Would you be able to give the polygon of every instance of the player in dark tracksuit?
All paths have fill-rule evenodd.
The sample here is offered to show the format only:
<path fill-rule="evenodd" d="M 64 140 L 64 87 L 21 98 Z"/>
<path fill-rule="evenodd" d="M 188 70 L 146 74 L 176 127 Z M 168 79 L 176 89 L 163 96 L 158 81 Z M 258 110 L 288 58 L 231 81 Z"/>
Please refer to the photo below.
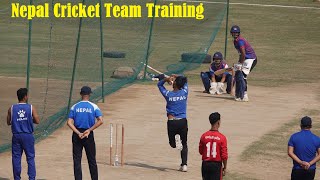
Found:
<path fill-rule="evenodd" d="M 102 112 L 99 107 L 95 104 L 89 101 L 91 93 L 92 93 L 91 88 L 87 86 L 83 86 L 80 91 L 80 93 L 82 100 L 74 105 L 70 108 L 69 116 L 67 124 L 73 131 L 72 138 L 72 149 L 74 170 L 74 174 L 75 180 L 82 180 L 82 169 L 81 165 L 82 153 L 83 148 L 85 149 L 89 167 L 91 178 L 93 180 L 98 180 L 98 169 L 96 161 L 96 148 L 94 136 L 94 130 L 103 124 Z"/>
<path fill-rule="evenodd" d="M 33 123 L 39 124 L 40 120 L 36 110 L 32 105 L 27 103 L 28 97 L 28 88 L 21 88 L 17 91 L 17 95 L 19 103 L 11 106 L 8 111 L 7 118 L 7 124 L 11 125 L 12 135 L 12 160 L 14 180 L 21 180 L 21 158 L 23 151 L 25 152 L 28 165 L 28 172 L 29 180 L 35 180 L 36 176 L 35 155 L 35 149 L 34 145 L 35 141 L 33 134 L 34 130 Z"/>
<path fill-rule="evenodd" d="M 227 140 L 225 136 L 221 133 L 218 130 L 220 126 L 220 114 L 217 112 L 210 114 L 209 119 L 211 125 L 211 129 L 203 134 L 200 139 L 199 146 L 199 152 L 202 157 L 202 165 L 201 169 L 202 175 L 203 180 L 221 180 L 223 175 L 227 174 L 226 173 L 228 155 L 227 144 Z"/>
<path fill-rule="evenodd" d="M 177 134 L 181 136 L 180 137 L 182 145 L 181 156 L 181 160 L 180 171 L 187 172 L 187 165 L 188 149 L 187 142 L 188 126 L 186 114 L 187 103 L 188 93 L 188 89 L 187 78 L 183 76 L 173 76 L 163 79 L 158 82 L 158 87 L 161 93 L 165 98 L 167 103 L 166 108 L 168 120 L 167 123 L 167 129 L 168 133 L 169 143 L 172 148 L 176 148 L 176 141 L 175 137 Z M 167 90 L 164 86 L 165 82 L 167 82 L 173 86 L 173 91 Z"/>

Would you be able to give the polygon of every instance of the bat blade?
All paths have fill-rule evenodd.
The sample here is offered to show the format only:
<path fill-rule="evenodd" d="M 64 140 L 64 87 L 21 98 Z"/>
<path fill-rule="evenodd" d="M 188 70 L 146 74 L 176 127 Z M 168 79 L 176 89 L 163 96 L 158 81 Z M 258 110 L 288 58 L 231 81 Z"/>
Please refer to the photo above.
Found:
<path fill-rule="evenodd" d="M 148 68 L 159 74 L 164 74 L 165 77 L 169 77 L 169 76 L 165 74 L 160 71 L 158 71 L 158 70 L 153 68 L 153 67 L 150 66 L 145 64 L 146 63 L 140 62 L 146 66 L 148 67 L 146 68 Z M 155 78 L 155 80 L 157 79 L 159 78 Z"/>

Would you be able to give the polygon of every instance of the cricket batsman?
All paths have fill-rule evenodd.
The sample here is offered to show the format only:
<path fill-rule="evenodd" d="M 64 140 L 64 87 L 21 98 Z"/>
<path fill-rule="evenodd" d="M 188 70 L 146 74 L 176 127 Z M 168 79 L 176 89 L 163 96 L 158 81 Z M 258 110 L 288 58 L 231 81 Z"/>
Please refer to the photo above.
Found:
<path fill-rule="evenodd" d="M 249 101 L 248 95 L 247 92 L 247 77 L 256 65 L 257 63 L 257 57 L 254 50 L 253 49 L 247 40 L 240 35 L 240 27 L 236 25 L 234 25 L 233 27 L 232 25 L 230 32 L 233 38 L 234 38 L 233 42 L 235 47 L 239 54 L 239 61 L 238 61 L 240 69 L 238 70 L 242 72 L 243 73 L 235 73 L 236 85 L 242 86 L 239 88 L 237 93 L 237 87 L 236 89 L 236 96 L 235 101 Z M 244 90 L 242 87 L 243 86 L 244 86 Z M 241 83 L 245 83 L 244 85 Z M 237 96 L 237 94 L 239 94 L 239 96 Z M 240 79 L 242 78 L 243 80 Z"/>

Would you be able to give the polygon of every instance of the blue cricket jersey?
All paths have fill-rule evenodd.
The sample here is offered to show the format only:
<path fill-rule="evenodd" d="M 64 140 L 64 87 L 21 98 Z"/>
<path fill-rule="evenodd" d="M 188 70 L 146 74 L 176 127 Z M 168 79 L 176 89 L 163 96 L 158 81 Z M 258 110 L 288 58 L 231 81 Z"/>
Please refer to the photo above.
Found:
<path fill-rule="evenodd" d="M 300 160 L 304 161 L 309 162 L 316 157 L 316 153 L 318 149 L 319 147 L 320 149 L 320 141 L 319 137 L 315 135 L 309 130 L 300 130 L 302 131 L 296 133 L 291 136 L 289 140 L 288 145 L 294 148 L 294 153 Z M 293 169 L 302 169 L 302 168 L 297 162 L 293 161 Z M 311 166 L 310 165 L 310 169 L 316 169 L 316 163 Z"/>
<path fill-rule="evenodd" d="M 71 107 L 69 114 L 69 118 L 73 119 L 74 120 L 74 124 L 76 128 L 87 129 L 91 128 L 95 123 L 95 119 L 103 115 L 101 111 L 97 105 L 89 101 L 80 101 Z"/>
<path fill-rule="evenodd" d="M 34 131 L 33 121 L 32 112 L 32 105 L 24 103 L 20 103 L 12 105 L 11 110 L 11 126 L 12 132 L 13 134 L 26 133 L 33 133 Z"/>
<path fill-rule="evenodd" d="M 158 87 L 161 93 L 164 97 L 165 98 L 167 103 L 166 107 L 167 115 L 169 114 L 174 116 L 176 118 L 186 118 L 187 99 L 188 97 L 188 86 L 186 82 L 184 86 L 181 90 L 177 91 L 168 91 L 164 86 L 165 81 L 163 80 L 162 80 L 158 82 Z"/>
<path fill-rule="evenodd" d="M 253 49 L 249 43 L 246 39 L 240 36 L 238 38 L 234 40 L 234 46 L 237 50 L 240 55 L 240 48 L 243 47 L 244 47 L 245 51 L 245 59 L 256 59 L 256 55 Z"/>

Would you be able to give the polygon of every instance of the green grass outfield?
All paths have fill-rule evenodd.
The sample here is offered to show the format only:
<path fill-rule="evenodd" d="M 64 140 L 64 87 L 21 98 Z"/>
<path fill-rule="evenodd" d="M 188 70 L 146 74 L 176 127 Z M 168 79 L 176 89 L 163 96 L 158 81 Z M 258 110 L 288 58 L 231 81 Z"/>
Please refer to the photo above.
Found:
<path fill-rule="evenodd" d="M 301 118 L 300 116 L 296 118 L 285 124 L 273 131 L 269 133 L 264 135 L 260 140 L 255 142 L 248 146 L 241 156 L 241 161 L 249 161 L 255 158 L 259 158 L 261 160 L 270 161 L 274 159 L 283 160 L 285 161 L 287 157 L 287 154 L 282 152 L 287 152 L 287 146 L 279 146 L 279 144 L 287 144 L 289 139 L 292 134 L 296 132 L 300 129 L 299 124 Z M 312 110 L 304 109 L 302 114 L 306 114 L 311 117 L 316 117 L 313 120 L 313 125 L 312 130 L 316 135 L 320 135 L 319 131 L 320 129 L 320 122 L 315 120 L 320 117 L 320 110 L 315 110 L 317 109 Z"/>
<path fill-rule="evenodd" d="M 265 86 L 274 86 L 300 82 L 313 82 L 318 81 L 320 68 L 317 61 L 319 55 L 320 41 L 317 35 L 320 19 L 320 9 L 304 9 L 276 7 L 250 6 L 230 4 L 229 28 L 232 24 L 238 24 L 241 28 L 243 36 L 249 40 L 255 50 L 258 57 L 258 64 L 250 77 L 250 84 Z M 182 28 L 191 28 L 186 25 L 175 25 L 168 23 L 162 23 L 161 28 L 167 28 L 165 36 L 158 37 L 159 34 L 154 34 L 152 44 L 150 64 L 154 64 L 159 70 L 166 71 L 166 65 L 180 57 L 180 52 L 194 47 L 195 40 L 202 40 L 197 46 L 202 47 L 208 43 L 203 34 L 193 33 L 190 40 L 190 35 L 181 33 Z M 26 72 L 27 46 L 27 39 L 28 27 L 26 21 L 20 20 L 20 25 L 10 29 L 4 20 L 0 20 L 0 38 L 2 42 L 0 53 L 2 54 L 0 75 L 7 76 L 24 76 Z M 61 20 L 67 22 L 54 24 L 57 29 L 53 34 L 58 42 L 53 42 L 52 46 L 55 50 L 52 58 L 58 59 L 65 58 L 71 59 L 51 65 L 55 68 L 50 78 L 61 79 L 69 79 L 74 56 L 77 27 L 77 21 Z M 131 62 L 129 58 L 136 59 L 143 58 L 148 31 L 141 25 L 135 25 L 131 34 L 125 36 L 136 36 L 133 43 L 128 42 L 124 39 L 110 47 L 108 41 L 115 41 L 115 36 L 124 36 L 121 30 L 112 27 L 108 28 L 107 21 L 104 29 L 105 37 L 105 46 L 111 49 L 124 49 L 129 48 L 131 53 L 128 58 L 123 61 L 117 61 L 116 64 L 136 66 L 137 62 Z M 33 37 L 31 71 L 31 77 L 42 77 L 47 71 L 48 66 L 47 59 L 49 25 L 43 26 L 36 20 L 33 24 Z M 98 19 L 91 23 L 85 22 L 84 31 L 88 31 L 88 39 L 80 45 L 80 59 L 99 59 Z M 300 6 L 320 7 L 319 3 L 309 2 L 301 0 L 290 1 L 286 0 L 261 2 L 249 1 L 229 1 L 233 3 L 241 3 L 269 4 Z M 217 51 L 224 51 L 225 24 L 223 23 L 209 52 L 211 54 Z M 237 62 L 237 53 L 232 44 L 232 37 L 228 34 L 227 62 L 232 63 Z M 199 68 L 187 73 L 192 83 L 199 83 L 199 71 L 207 69 L 208 65 L 203 65 Z M 88 68 L 95 72 L 92 77 L 99 77 L 99 70 L 98 66 L 78 65 L 79 74 L 88 72 Z M 113 60 L 106 60 L 105 69 L 106 69 L 105 78 L 109 78 L 114 69 L 109 67 L 114 64 Z M 186 37 L 185 41 L 172 44 L 168 43 L 172 39 L 176 39 L 179 34 Z M 211 8 L 207 8 L 205 16 L 209 17 L 218 15 Z M 167 49 L 178 49 L 176 55 L 168 55 Z M 0 7 L 5 8 L 9 1 L 1 1 Z M 159 24 L 154 29 L 156 33 L 161 31 Z M 62 41 L 63 45 L 58 40 L 67 36 L 67 40 Z M 97 53 L 95 55 L 84 53 L 88 51 Z M 136 31 L 144 31 L 138 35 L 134 35 Z M 131 47 L 137 43 L 142 42 L 140 46 Z M 94 81 L 98 78 L 91 78 L 85 80 Z M 121 28 L 127 22 L 122 20 Z M 208 7 L 219 6 L 211 3 Z M 207 24 L 200 27 L 207 28 Z M 128 47 L 122 45 L 128 43 Z"/>
<path fill-rule="evenodd" d="M 281 168 L 281 165 L 277 164 L 278 165 L 269 166 L 271 162 L 290 162 L 292 161 L 287 154 L 287 144 L 290 137 L 293 133 L 300 131 L 299 123 L 302 115 L 307 115 L 313 118 L 313 125 L 311 131 L 315 134 L 319 136 L 320 125 L 319 121 L 316 120 L 320 118 L 320 111 L 317 109 L 303 109 L 299 114 L 303 114 L 293 119 L 287 123 L 276 129 L 264 135 L 258 140 L 249 145 L 241 154 L 240 158 L 243 163 L 251 164 L 253 162 L 259 162 L 267 172 L 271 168 Z M 317 168 L 320 167 L 319 163 L 317 163 Z M 235 175 L 236 178 L 241 176 Z M 247 174 L 247 178 L 251 176 Z"/>
<path fill-rule="evenodd" d="M 320 40 L 317 36 L 317 29 L 320 28 L 319 24 L 320 20 L 320 9 L 305 9 L 274 7 L 250 6 L 240 5 L 230 5 L 229 27 L 234 24 L 238 24 L 241 28 L 242 34 L 251 44 L 256 52 L 258 59 L 258 63 L 249 79 L 250 84 L 264 86 L 276 86 L 302 82 L 319 82 L 320 75 L 317 73 L 320 69 L 318 62 L 320 44 Z M 303 6 L 320 7 L 320 3 L 307 2 L 302 0 L 297 0 L 292 3 L 285 0 L 260 2 L 259 4 L 298 5 Z M 210 51 L 212 54 L 216 51 L 224 51 L 224 39 L 225 29 L 222 27 Z M 228 33 L 228 46 L 226 59 L 230 63 L 235 63 L 238 57 L 232 43 L 232 37 Z M 198 81 L 199 77 L 199 69 L 190 73 L 193 77 L 194 81 Z M 258 4 L 257 1 L 231 1 L 229 2 L 253 3 Z M 200 70 L 207 70 L 207 66 L 203 65 Z"/>

